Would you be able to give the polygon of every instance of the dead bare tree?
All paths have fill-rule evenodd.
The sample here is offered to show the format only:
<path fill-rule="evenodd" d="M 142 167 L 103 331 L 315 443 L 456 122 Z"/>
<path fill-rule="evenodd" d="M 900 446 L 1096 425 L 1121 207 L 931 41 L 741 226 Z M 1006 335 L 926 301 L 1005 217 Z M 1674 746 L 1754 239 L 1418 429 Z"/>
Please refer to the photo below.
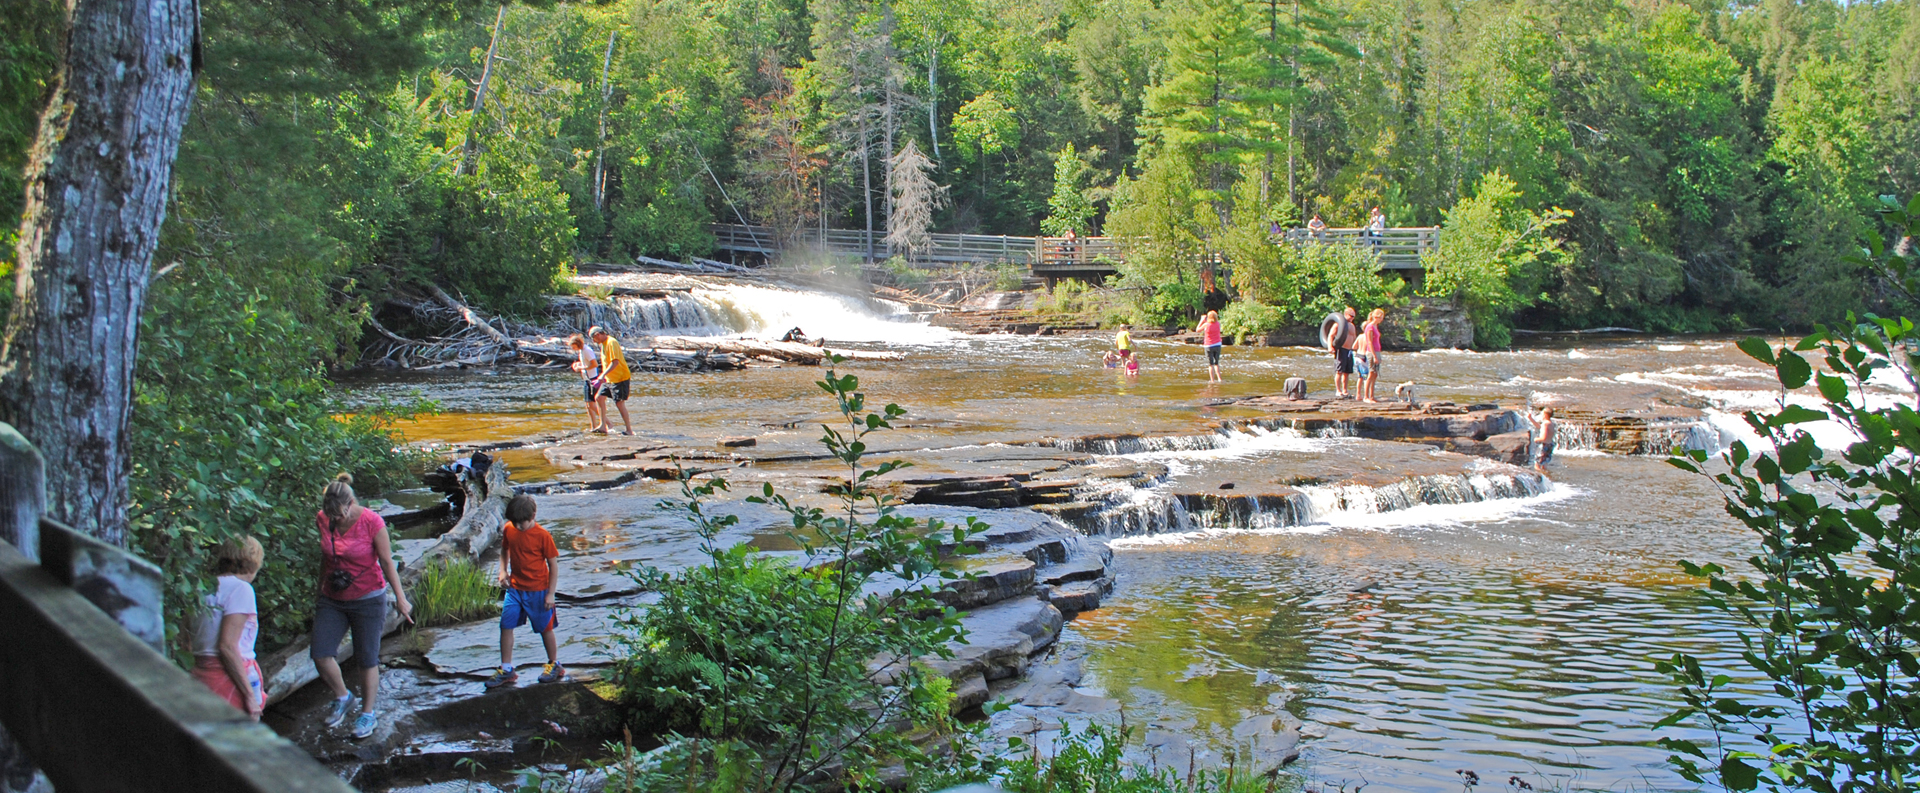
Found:
<path fill-rule="evenodd" d="M 891 249 L 904 250 L 910 259 L 916 258 L 930 247 L 934 212 L 946 204 L 948 188 L 937 184 L 932 177 L 936 165 L 918 149 L 916 143 L 910 139 L 901 150 L 890 159 L 890 193 L 892 213 L 889 219 L 889 231 L 886 241 Z"/>

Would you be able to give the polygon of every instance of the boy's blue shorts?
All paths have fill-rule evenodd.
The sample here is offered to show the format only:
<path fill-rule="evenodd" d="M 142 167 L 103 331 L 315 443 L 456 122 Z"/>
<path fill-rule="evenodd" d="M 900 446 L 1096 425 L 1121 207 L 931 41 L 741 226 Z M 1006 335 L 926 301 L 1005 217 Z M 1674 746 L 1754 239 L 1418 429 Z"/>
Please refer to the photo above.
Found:
<path fill-rule="evenodd" d="M 502 630 L 512 630 L 524 624 L 531 624 L 535 633 L 545 633 L 557 628 L 557 603 L 555 609 L 544 609 L 546 592 L 521 590 L 508 588 L 505 592 L 500 626 Z"/>

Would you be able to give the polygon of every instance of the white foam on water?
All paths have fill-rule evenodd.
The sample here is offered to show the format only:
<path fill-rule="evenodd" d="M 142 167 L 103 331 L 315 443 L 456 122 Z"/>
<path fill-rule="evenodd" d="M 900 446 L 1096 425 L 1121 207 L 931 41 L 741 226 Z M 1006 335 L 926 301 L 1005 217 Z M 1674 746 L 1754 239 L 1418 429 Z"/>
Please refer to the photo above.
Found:
<path fill-rule="evenodd" d="M 1567 358 L 1576 360 L 1585 359 L 1590 359 L 1596 357 L 1593 355 L 1576 349 L 1567 351 Z"/>
<path fill-rule="evenodd" d="M 1684 345 L 1663 344 L 1656 346 L 1656 349 L 1663 352 L 1682 352 L 1689 348 Z"/>
<path fill-rule="evenodd" d="M 1329 449 L 1332 442 L 1327 438 L 1309 437 L 1291 428 L 1268 429 L 1257 427 L 1251 427 L 1245 430 L 1230 430 L 1220 434 L 1225 441 L 1215 448 L 1176 450 L 1158 450 L 1122 455 L 1125 459 L 1165 464 L 1171 474 L 1180 475 L 1191 471 L 1191 463 L 1206 460 L 1222 460 L 1243 459 L 1275 452 L 1314 452 Z"/>
<path fill-rule="evenodd" d="M 838 342 L 872 342 L 909 345 L 932 345 L 952 343 L 960 337 L 955 331 L 925 324 L 912 315 L 905 304 L 877 299 L 869 301 L 838 294 L 733 284 L 695 289 L 692 294 L 706 304 L 723 325 L 738 334 L 776 337 L 797 326 L 810 338 Z"/>
<path fill-rule="evenodd" d="M 1519 498 L 1506 498 L 1458 504 L 1423 505 L 1386 512 L 1357 512 L 1340 510 L 1317 515 L 1314 522 L 1302 525 L 1266 528 L 1213 528 L 1111 538 L 1108 545 L 1116 549 L 1184 545 L 1227 536 L 1317 535 L 1340 529 L 1379 531 L 1444 528 L 1509 520 L 1529 514 L 1546 505 L 1590 495 L 1592 491 L 1569 484 L 1554 482 L 1545 493 Z"/>

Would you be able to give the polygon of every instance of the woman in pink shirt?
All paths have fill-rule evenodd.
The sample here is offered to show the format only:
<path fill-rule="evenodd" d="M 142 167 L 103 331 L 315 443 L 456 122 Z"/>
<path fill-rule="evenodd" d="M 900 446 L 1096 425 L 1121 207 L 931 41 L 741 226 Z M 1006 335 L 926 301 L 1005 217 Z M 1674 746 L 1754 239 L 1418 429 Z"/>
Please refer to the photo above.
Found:
<path fill-rule="evenodd" d="M 1221 326 L 1216 311 L 1209 310 L 1195 330 L 1202 334 L 1208 363 L 1209 383 L 1222 382 L 1220 370 L 1220 356 L 1223 342 Z"/>
<path fill-rule="evenodd" d="M 1365 361 L 1367 369 L 1359 390 L 1362 402 L 1375 403 L 1375 385 L 1379 376 L 1382 347 L 1382 332 L 1381 327 L 1386 313 L 1384 309 L 1377 308 L 1372 310 L 1362 328 L 1359 340 L 1356 345 L 1356 351 Z"/>
<path fill-rule="evenodd" d="M 321 578 L 313 625 L 310 655 L 321 678 L 335 697 L 326 722 L 329 729 L 343 724 L 354 704 L 336 657 L 346 633 L 352 632 L 353 659 L 360 665 L 362 700 L 351 733 L 356 740 L 370 736 L 378 726 L 376 710 L 380 664 L 380 645 L 390 597 L 402 618 L 411 621 L 411 605 L 402 587 L 391 552 L 391 542 L 382 517 L 358 504 L 349 474 L 342 474 L 324 489 L 321 510 L 316 516 L 321 546 Z"/>

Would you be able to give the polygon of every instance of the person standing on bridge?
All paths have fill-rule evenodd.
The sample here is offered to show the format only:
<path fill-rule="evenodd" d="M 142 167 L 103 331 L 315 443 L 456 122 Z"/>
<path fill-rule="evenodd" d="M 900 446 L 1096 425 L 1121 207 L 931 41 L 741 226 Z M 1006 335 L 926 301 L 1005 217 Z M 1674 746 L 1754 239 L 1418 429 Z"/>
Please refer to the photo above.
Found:
<path fill-rule="evenodd" d="M 1369 220 L 1366 229 L 1370 244 L 1377 249 L 1382 243 L 1387 226 L 1384 214 L 1378 206 L 1372 208 Z"/>
<path fill-rule="evenodd" d="M 1223 342 L 1221 325 L 1216 311 L 1209 310 L 1195 330 L 1202 334 L 1208 363 L 1209 383 L 1217 383 L 1222 382 L 1220 366 L 1220 358 Z"/>
<path fill-rule="evenodd" d="M 1321 239 L 1326 234 L 1327 226 L 1323 219 L 1316 213 L 1311 218 L 1306 227 L 1310 239 L 1317 240 Z"/>

